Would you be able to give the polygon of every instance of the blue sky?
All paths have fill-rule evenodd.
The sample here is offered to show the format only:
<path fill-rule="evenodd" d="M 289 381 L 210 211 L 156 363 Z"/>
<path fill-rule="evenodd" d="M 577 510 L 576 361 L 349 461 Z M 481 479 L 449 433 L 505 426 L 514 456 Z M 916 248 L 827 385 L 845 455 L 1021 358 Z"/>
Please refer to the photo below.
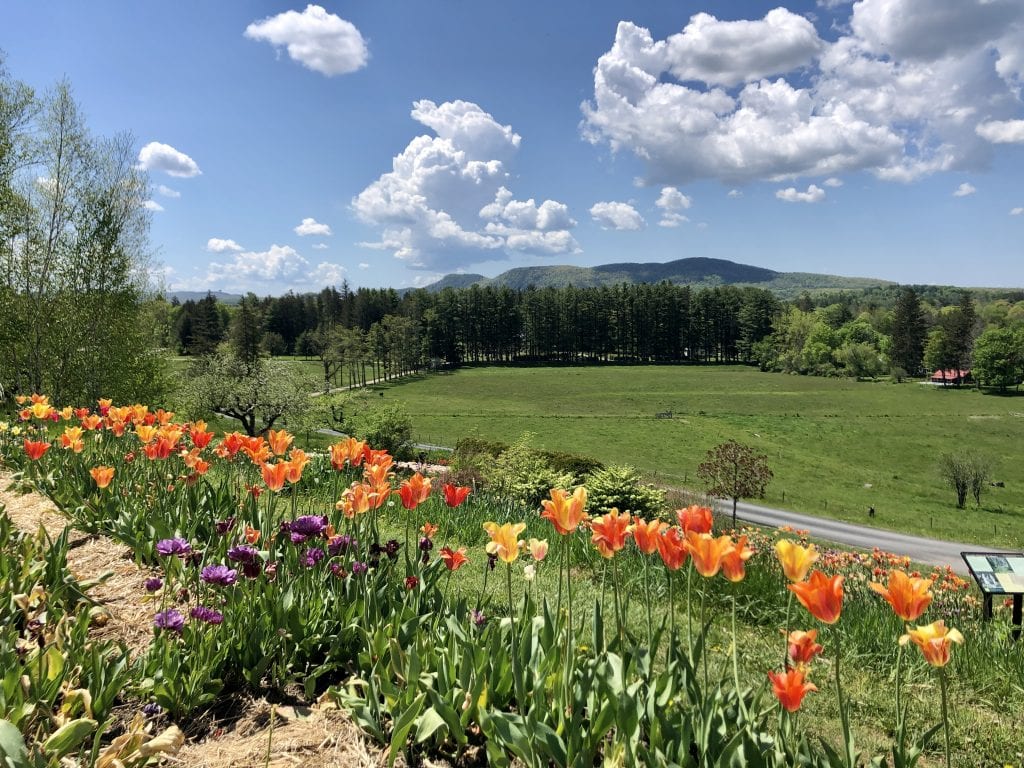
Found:
<path fill-rule="evenodd" d="M 96 134 L 132 133 L 153 186 L 151 246 L 168 288 L 277 294 L 339 284 L 400 287 L 426 284 L 449 272 L 497 273 L 514 266 L 652 261 L 707 255 L 775 269 L 978 286 L 1024 286 L 1024 5 L 1017 0 L 874 0 L 789 3 L 647 0 L 633 3 L 370 0 L 317 4 L 192 0 L 170 3 L 5 2 L 0 9 L 0 43 L 11 75 L 42 91 L 66 75 Z"/>

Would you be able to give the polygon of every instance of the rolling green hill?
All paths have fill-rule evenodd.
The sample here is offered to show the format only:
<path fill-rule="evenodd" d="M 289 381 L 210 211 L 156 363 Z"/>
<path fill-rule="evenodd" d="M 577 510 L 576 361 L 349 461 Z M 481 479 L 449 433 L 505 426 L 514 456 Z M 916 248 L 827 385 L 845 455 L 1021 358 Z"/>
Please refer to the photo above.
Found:
<path fill-rule="evenodd" d="M 755 286 L 769 290 L 786 299 L 805 291 L 856 289 L 892 284 L 886 280 L 797 272 L 782 272 L 720 259 L 693 257 L 662 263 L 619 263 L 587 267 L 563 265 L 514 268 L 492 278 L 471 274 L 450 274 L 427 287 L 434 292 L 448 287 L 459 288 L 475 285 L 505 286 L 515 289 L 553 287 L 595 287 L 625 283 L 655 283 L 665 281 L 676 284 L 704 287 L 727 284 Z"/>

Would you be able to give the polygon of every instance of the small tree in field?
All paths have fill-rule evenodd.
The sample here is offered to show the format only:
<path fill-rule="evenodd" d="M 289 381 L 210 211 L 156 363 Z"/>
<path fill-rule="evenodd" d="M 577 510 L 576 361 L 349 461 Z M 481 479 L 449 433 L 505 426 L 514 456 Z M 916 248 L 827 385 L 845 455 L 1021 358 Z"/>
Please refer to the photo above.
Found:
<path fill-rule="evenodd" d="M 939 465 L 940 476 L 957 494 L 957 508 L 964 509 L 969 491 L 974 497 L 977 505 L 980 506 L 980 497 L 991 476 L 992 464 L 990 457 L 976 453 L 962 451 L 955 453 L 945 453 L 940 456 Z"/>
<path fill-rule="evenodd" d="M 698 476 L 705 481 L 709 495 L 732 499 L 733 526 L 736 527 L 737 501 L 742 498 L 759 498 L 764 496 L 765 488 L 774 475 L 767 464 L 767 456 L 732 439 L 711 449 L 698 469 Z"/>

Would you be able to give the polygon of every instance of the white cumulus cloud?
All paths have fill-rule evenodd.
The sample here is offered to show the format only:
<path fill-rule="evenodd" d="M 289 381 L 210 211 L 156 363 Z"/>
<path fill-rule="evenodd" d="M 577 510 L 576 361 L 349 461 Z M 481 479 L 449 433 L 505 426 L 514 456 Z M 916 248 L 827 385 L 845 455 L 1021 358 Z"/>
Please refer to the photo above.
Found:
<path fill-rule="evenodd" d="M 975 129 L 977 134 L 986 140 L 993 143 L 1024 143 L 1024 118 L 1015 120 L 991 121 L 978 124 Z"/>
<path fill-rule="evenodd" d="M 690 208 L 693 200 L 674 187 L 666 186 L 661 189 L 659 197 L 655 204 L 661 211 L 661 218 L 658 223 L 660 227 L 672 228 L 689 221 L 688 217 L 679 212 Z M 737 196 L 730 192 L 730 196 Z"/>
<path fill-rule="evenodd" d="M 953 196 L 958 197 L 965 197 L 974 194 L 977 190 L 972 184 L 965 182 L 959 185 L 953 193 Z"/>
<path fill-rule="evenodd" d="M 1013 216 L 1017 216 L 1024 215 L 1024 207 L 1015 207 L 1010 210 L 1009 215 Z"/>
<path fill-rule="evenodd" d="M 181 193 L 178 191 L 161 184 L 157 186 L 157 191 L 161 196 L 169 198 L 176 199 L 181 197 Z"/>
<path fill-rule="evenodd" d="M 158 203 L 151 199 L 143 201 L 142 205 L 145 209 L 154 212 L 161 212 L 165 209 Z"/>
<path fill-rule="evenodd" d="M 840 179 L 835 177 L 831 177 L 822 182 L 825 186 L 833 188 L 837 188 L 843 186 L 844 182 Z"/>
<path fill-rule="evenodd" d="M 826 195 L 825 191 L 812 183 L 804 193 L 793 187 L 777 190 L 774 197 L 787 202 L 793 202 L 816 203 L 825 199 Z"/>
<path fill-rule="evenodd" d="M 221 253 L 233 251 L 237 252 L 245 249 L 232 239 L 210 238 L 206 245 L 206 251 L 214 253 Z"/>
<path fill-rule="evenodd" d="M 333 234 L 329 225 L 317 222 L 314 218 L 308 217 L 303 219 L 301 223 L 294 228 L 294 232 L 300 236 L 329 236 Z"/>
<path fill-rule="evenodd" d="M 244 35 L 250 39 L 269 42 L 276 47 L 285 47 L 290 58 L 309 69 L 328 76 L 341 75 L 357 71 L 366 65 L 369 55 L 365 41 L 358 29 L 351 23 L 317 5 L 309 4 L 302 13 L 290 10 L 247 25 Z"/>
<path fill-rule="evenodd" d="M 215 288 L 235 292 L 282 293 L 288 290 L 311 291 L 342 282 L 347 271 L 342 265 L 324 261 L 313 264 L 291 247 L 274 244 L 264 251 L 238 251 L 239 246 L 231 240 L 220 240 L 215 238 L 209 241 L 215 245 L 206 249 L 227 255 L 229 259 L 209 262 L 204 273 L 177 282 L 174 287 L 182 289 L 202 290 Z"/>
<path fill-rule="evenodd" d="M 859 0 L 833 28 L 834 40 L 822 40 L 809 20 L 780 7 L 755 20 L 721 21 L 705 13 L 694 15 L 681 32 L 657 40 L 648 29 L 628 21 L 619 22 L 611 48 L 600 56 L 594 69 L 594 96 L 582 105 L 584 138 L 637 156 L 647 169 L 642 181 L 650 185 L 679 184 L 711 178 L 727 184 L 812 178 L 838 179 L 845 172 L 866 170 L 885 180 L 906 182 L 941 171 L 982 169 L 992 162 L 995 143 L 1024 142 L 1024 120 L 1019 120 L 1024 64 L 1024 4 L 1017 0 Z M 841 2 L 828 5 L 843 14 Z"/>
<path fill-rule="evenodd" d="M 392 161 L 392 167 L 352 199 L 352 210 L 362 222 L 380 229 L 379 241 L 359 243 L 363 247 L 387 251 L 413 267 L 432 270 L 449 269 L 500 258 L 510 252 L 526 252 L 540 255 L 575 252 L 579 247 L 569 231 L 576 224 L 564 203 L 551 200 L 517 200 L 506 186 L 508 168 L 522 141 L 509 125 L 502 125 L 477 105 L 463 100 L 439 104 L 425 99 L 414 103 L 411 116 L 435 134 L 417 136 Z"/>
<path fill-rule="evenodd" d="M 149 171 L 162 171 L 173 177 L 188 178 L 200 175 L 201 171 L 197 163 L 186 154 L 167 144 L 153 141 L 145 145 L 139 152 L 138 161 L 138 168 Z"/>
<path fill-rule="evenodd" d="M 325 243 L 317 243 L 313 245 L 312 244 L 312 248 L 316 250 L 324 250 L 328 249 L 329 246 Z"/>
<path fill-rule="evenodd" d="M 646 222 L 641 215 L 630 203 L 610 201 L 595 203 L 589 210 L 592 217 L 603 229 L 616 230 L 638 230 L 643 228 Z"/>

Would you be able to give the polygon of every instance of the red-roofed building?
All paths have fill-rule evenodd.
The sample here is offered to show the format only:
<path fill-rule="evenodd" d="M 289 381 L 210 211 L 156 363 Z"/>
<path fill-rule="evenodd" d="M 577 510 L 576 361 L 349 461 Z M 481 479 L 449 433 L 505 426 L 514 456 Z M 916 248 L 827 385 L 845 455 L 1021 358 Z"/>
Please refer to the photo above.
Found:
<path fill-rule="evenodd" d="M 930 382 L 937 384 L 945 384 L 960 385 L 972 382 L 970 369 L 952 369 L 940 370 L 935 371 L 931 377 Z"/>

